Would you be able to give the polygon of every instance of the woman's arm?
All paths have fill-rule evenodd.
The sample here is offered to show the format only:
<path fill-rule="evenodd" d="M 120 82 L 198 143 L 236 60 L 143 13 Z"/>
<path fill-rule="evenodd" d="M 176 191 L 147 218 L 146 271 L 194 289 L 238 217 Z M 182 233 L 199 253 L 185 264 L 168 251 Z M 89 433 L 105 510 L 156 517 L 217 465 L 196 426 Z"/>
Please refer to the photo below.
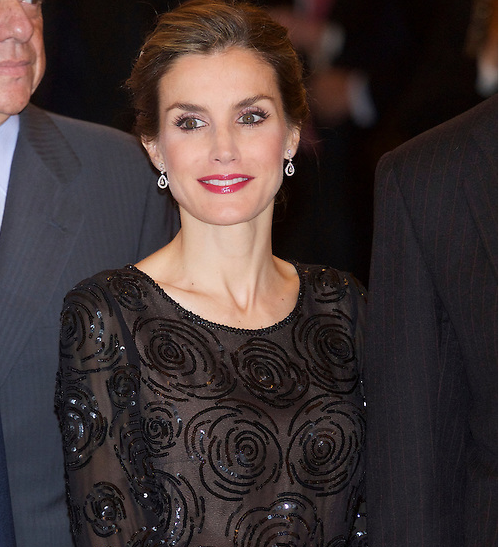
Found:
<path fill-rule="evenodd" d="M 61 317 L 60 364 L 57 382 L 56 407 L 62 429 L 68 499 L 72 531 L 76 546 L 81 547 L 102 547 L 140 544 L 140 539 L 145 533 L 152 534 L 161 528 L 164 494 L 155 480 L 148 462 L 148 452 L 143 439 L 141 428 L 139 396 L 140 390 L 140 365 L 133 340 L 124 322 L 118 305 L 102 283 L 92 280 L 73 289 L 66 297 Z"/>

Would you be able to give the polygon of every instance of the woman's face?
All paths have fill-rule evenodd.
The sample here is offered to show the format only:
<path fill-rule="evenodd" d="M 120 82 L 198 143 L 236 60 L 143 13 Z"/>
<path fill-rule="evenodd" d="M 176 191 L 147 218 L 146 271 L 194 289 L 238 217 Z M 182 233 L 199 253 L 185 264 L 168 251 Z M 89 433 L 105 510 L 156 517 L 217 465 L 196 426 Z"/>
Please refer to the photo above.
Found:
<path fill-rule="evenodd" d="M 182 212 L 209 224 L 228 225 L 250 221 L 273 205 L 273 200 L 282 182 L 283 160 L 288 157 L 288 149 L 294 156 L 299 140 L 299 130 L 289 128 L 286 122 L 282 102 L 273 68 L 249 50 L 235 47 L 222 52 L 211 54 L 190 54 L 179 58 L 160 81 L 160 130 L 157 140 L 145 144 L 153 162 L 158 169 L 163 162 L 170 184 L 170 189 Z"/>

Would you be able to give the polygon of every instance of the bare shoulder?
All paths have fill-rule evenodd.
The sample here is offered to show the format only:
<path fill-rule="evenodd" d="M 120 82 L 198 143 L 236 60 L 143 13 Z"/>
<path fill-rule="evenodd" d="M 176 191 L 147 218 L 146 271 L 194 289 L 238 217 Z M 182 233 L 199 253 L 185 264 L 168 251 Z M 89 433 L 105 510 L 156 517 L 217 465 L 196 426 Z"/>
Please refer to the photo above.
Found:
<path fill-rule="evenodd" d="M 174 248 L 173 241 L 153 253 L 134 265 L 143 272 L 160 285 L 170 285 L 174 279 L 178 276 L 179 270 L 179 262 Z"/>
<path fill-rule="evenodd" d="M 292 263 L 281 259 L 275 256 L 273 256 L 274 263 L 277 271 L 282 277 L 286 281 L 294 282 L 298 282 L 298 272 L 295 265 Z"/>

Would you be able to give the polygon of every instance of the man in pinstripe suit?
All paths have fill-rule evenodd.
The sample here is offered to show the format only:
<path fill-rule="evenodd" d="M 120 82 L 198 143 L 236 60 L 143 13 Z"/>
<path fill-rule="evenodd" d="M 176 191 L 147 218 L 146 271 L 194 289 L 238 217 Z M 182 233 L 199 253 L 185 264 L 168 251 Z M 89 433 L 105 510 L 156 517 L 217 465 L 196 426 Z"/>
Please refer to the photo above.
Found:
<path fill-rule="evenodd" d="M 370 282 L 368 361 L 364 370 L 368 410 L 368 510 L 370 547 L 491 547 L 497 544 L 497 106 L 496 95 L 467 112 L 415 138 L 383 157 L 377 169 L 374 235 Z"/>
<path fill-rule="evenodd" d="M 156 192 L 155 176 L 140 146 L 132 137 L 112 129 L 54 115 L 28 104 L 30 97 L 43 75 L 45 64 L 40 0 L 0 0 L 0 394 L 0 413 L 5 443 L 0 439 L 0 547 L 13 547 L 12 519 L 6 514 L 12 501 L 16 547 L 70 547 L 72 543 L 65 496 L 62 441 L 54 409 L 55 377 L 58 365 L 59 317 L 65 293 L 80 280 L 102 269 L 120 267 L 129 262 L 136 262 L 168 242 L 175 232 L 177 220 L 170 203 Z M 6 464 L 8 476 L 2 475 Z M 12 499 L 8 499 L 7 485 Z"/>

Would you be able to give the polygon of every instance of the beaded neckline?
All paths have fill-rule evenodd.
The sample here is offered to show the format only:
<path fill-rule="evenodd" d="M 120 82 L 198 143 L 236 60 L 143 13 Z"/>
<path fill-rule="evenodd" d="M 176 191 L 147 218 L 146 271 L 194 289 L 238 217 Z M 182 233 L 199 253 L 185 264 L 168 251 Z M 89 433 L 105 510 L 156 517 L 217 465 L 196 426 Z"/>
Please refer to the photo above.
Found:
<path fill-rule="evenodd" d="M 289 261 L 295 268 L 299 277 L 299 290 L 297 300 L 293 309 L 285 318 L 272 325 L 258 329 L 249 329 L 234 327 L 217 323 L 207 320 L 183 307 L 171 297 L 166 292 L 158 283 L 147 274 L 132 264 L 127 264 L 125 268 L 134 272 L 141 276 L 147 283 L 151 285 L 158 294 L 167 301 L 179 312 L 187 319 L 196 324 L 214 329 L 238 334 L 251 335 L 268 334 L 276 331 L 293 322 L 301 310 L 302 306 L 305 288 L 305 275 L 299 264 L 295 261 Z"/>

